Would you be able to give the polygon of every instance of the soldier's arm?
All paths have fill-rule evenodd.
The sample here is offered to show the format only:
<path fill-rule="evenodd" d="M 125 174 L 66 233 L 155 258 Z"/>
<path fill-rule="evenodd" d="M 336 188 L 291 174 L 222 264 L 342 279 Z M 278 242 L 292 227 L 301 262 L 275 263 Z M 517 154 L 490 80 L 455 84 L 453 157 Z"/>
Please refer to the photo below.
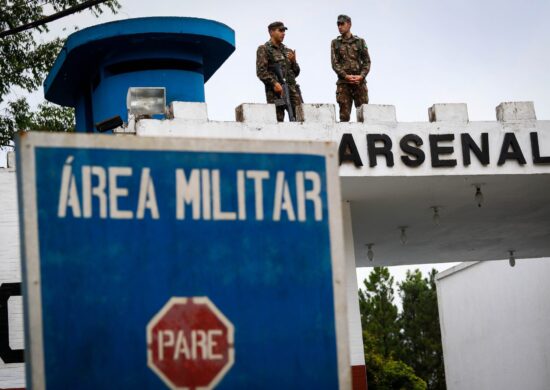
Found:
<path fill-rule="evenodd" d="M 363 65 L 361 73 L 362 78 L 365 79 L 370 70 L 371 64 L 371 60 L 368 52 L 368 48 L 364 40 L 362 38 L 362 45 L 363 49 L 361 53 L 362 61 Z"/>
<path fill-rule="evenodd" d="M 290 69 L 294 75 L 294 78 L 298 76 L 300 72 L 300 68 L 297 62 L 295 51 L 291 50 L 293 49 L 286 48 L 285 51 L 285 55 L 288 60 L 289 66 L 290 64 Z"/>
<path fill-rule="evenodd" d="M 335 71 L 339 78 L 344 78 L 346 77 L 346 73 L 343 69 L 342 65 L 339 63 L 338 58 L 336 51 L 336 40 L 333 40 L 331 44 L 331 61 L 333 70 Z"/>
<path fill-rule="evenodd" d="M 274 75 L 268 68 L 268 55 L 267 51 L 263 45 L 258 47 L 257 53 L 256 64 L 256 69 L 257 77 L 265 84 L 273 87 L 277 81 Z"/>
<path fill-rule="evenodd" d="M 295 61 L 291 62 L 292 69 L 295 76 L 296 78 L 299 75 L 300 71 L 300 67 L 297 62 L 298 61 Z"/>

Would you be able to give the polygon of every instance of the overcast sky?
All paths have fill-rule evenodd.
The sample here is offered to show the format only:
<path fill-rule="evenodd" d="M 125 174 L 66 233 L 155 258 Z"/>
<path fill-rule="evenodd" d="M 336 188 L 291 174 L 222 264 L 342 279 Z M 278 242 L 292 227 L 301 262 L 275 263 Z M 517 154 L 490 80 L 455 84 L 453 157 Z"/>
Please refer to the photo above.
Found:
<path fill-rule="evenodd" d="M 330 41 L 337 36 L 336 16 L 342 12 L 352 17 L 352 32 L 366 39 L 372 61 L 372 69 L 367 79 L 371 103 L 396 105 L 398 121 L 427 121 L 427 107 L 435 103 L 463 102 L 468 104 L 470 120 L 495 120 L 495 106 L 504 101 L 534 101 L 538 119 L 550 119 L 550 22 L 550 0 L 517 1 L 473 0 L 450 1 L 440 0 L 311 1 L 283 0 L 274 2 L 250 1 L 121 0 L 122 8 L 117 15 L 104 14 L 99 20 L 89 16 L 73 16 L 50 24 L 53 33 L 66 36 L 76 24 L 81 28 L 104 21 L 145 16 L 190 16 L 217 20 L 234 29 L 236 34 L 236 51 L 206 85 L 206 98 L 210 118 L 216 120 L 234 120 L 234 108 L 242 102 L 265 102 L 262 85 L 255 75 L 255 55 L 257 46 L 268 39 L 266 26 L 272 21 L 281 20 L 289 27 L 285 43 L 296 51 L 302 73 L 298 79 L 306 103 L 335 103 L 335 76 L 330 65 Z"/>
<path fill-rule="evenodd" d="M 335 103 L 335 77 L 330 64 L 330 41 L 337 36 L 336 17 L 343 12 L 352 18 L 352 32 L 366 39 L 372 61 L 368 82 L 370 103 L 395 105 L 398 121 L 427 121 L 427 107 L 435 103 L 467 102 L 470 120 L 495 120 L 495 106 L 504 101 L 534 101 L 537 119 L 550 119 L 550 0 L 517 1 L 473 0 L 450 1 L 440 0 L 311 1 L 283 0 L 274 2 L 248 1 L 121 0 L 122 8 L 117 15 L 105 14 L 98 19 L 85 15 L 72 16 L 49 24 L 52 35 L 67 36 L 76 24 L 81 28 L 98 23 L 120 19 L 149 16 L 189 16 L 217 20 L 234 29 L 236 34 L 236 51 L 206 85 L 206 99 L 210 119 L 234 121 L 234 108 L 243 102 L 264 102 L 263 86 L 255 74 L 255 55 L 257 46 L 268 40 L 267 26 L 271 21 L 282 20 L 288 28 L 285 44 L 296 50 L 302 72 L 298 79 L 306 103 Z M 42 97 L 41 93 L 32 98 L 36 103 Z M 367 274 L 361 270 L 360 277 Z"/>

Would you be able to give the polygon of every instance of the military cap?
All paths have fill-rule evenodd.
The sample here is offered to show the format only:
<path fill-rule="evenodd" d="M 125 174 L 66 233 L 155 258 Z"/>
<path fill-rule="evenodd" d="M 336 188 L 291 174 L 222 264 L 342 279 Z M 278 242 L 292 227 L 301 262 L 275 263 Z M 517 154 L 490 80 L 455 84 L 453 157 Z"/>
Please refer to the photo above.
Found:
<path fill-rule="evenodd" d="M 351 18 L 349 16 L 345 15 L 341 14 L 343 15 L 339 15 L 337 19 L 337 22 L 343 22 L 341 23 L 351 22 Z"/>
<path fill-rule="evenodd" d="M 272 31 L 273 30 L 283 28 L 281 29 L 287 30 L 288 28 L 284 26 L 284 23 L 280 21 L 276 21 L 268 25 L 268 31 Z"/>

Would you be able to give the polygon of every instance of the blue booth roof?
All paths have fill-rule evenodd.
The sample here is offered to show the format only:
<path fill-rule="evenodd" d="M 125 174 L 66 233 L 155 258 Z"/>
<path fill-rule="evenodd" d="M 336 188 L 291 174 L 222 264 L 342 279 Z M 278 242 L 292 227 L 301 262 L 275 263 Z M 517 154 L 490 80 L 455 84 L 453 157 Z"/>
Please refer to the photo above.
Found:
<path fill-rule="evenodd" d="M 84 29 L 69 36 L 44 83 L 45 99 L 61 105 L 75 107 L 78 99 L 83 93 L 82 86 L 97 77 L 98 71 L 115 56 L 129 52 L 134 61 L 139 63 L 141 55 L 145 68 L 150 57 L 165 57 L 169 61 L 171 52 L 176 57 L 193 52 L 195 64 L 206 82 L 232 53 L 235 49 L 235 33 L 230 27 L 218 22 L 204 19 L 184 17 L 149 17 L 123 20 L 94 26 Z"/>

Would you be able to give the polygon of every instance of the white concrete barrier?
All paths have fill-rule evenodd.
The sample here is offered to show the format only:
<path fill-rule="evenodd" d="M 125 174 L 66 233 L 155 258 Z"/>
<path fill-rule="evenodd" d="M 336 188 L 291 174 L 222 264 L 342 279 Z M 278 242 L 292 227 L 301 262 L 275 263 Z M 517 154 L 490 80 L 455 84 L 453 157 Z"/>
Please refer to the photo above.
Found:
<path fill-rule="evenodd" d="M 367 104 L 363 105 L 356 110 L 357 118 L 357 122 L 396 122 L 396 113 L 395 106 L 391 105 L 385 105 Z"/>
<path fill-rule="evenodd" d="M 237 122 L 256 123 L 268 124 L 269 123 L 275 123 L 277 122 L 275 106 L 274 104 L 244 103 L 235 108 L 236 120 Z"/>
<path fill-rule="evenodd" d="M 504 122 L 519 121 L 532 120 L 536 120 L 536 116 L 533 102 L 504 102 L 499 104 L 496 108 L 496 117 L 498 121 Z"/>
<path fill-rule="evenodd" d="M 302 104 L 302 109 L 304 117 L 304 122 L 315 123 L 334 123 L 336 117 L 335 110 L 335 106 L 332 104 Z"/>
<path fill-rule="evenodd" d="M 429 118 L 429 122 L 453 122 L 466 123 L 469 121 L 468 116 L 468 112 L 466 103 L 440 103 L 432 105 L 428 110 Z"/>
<path fill-rule="evenodd" d="M 208 121 L 207 108 L 206 103 L 196 102 L 173 102 L 170 106 L 170 113 L 172 117 L 176 119 L 182 119 L 206 122 Z"/>

